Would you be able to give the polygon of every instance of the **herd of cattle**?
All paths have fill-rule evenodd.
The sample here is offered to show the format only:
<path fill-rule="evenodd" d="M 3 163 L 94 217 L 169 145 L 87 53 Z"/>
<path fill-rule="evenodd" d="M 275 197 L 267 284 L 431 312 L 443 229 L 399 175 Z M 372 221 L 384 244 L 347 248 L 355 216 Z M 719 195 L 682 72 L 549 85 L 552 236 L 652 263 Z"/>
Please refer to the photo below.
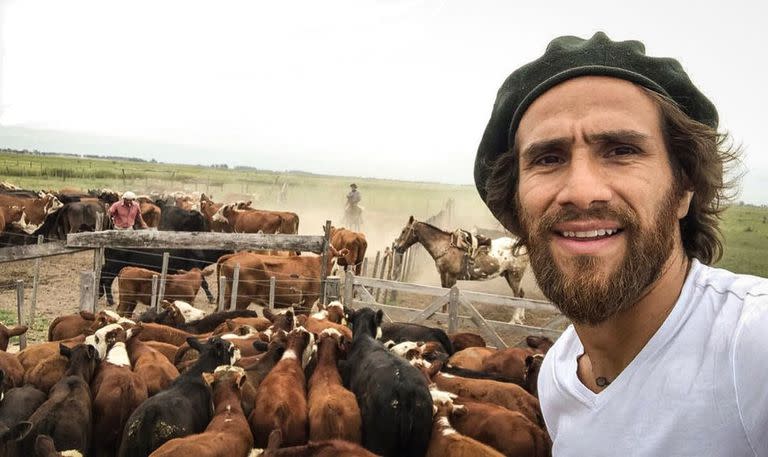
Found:
<path fill-rule="evenodd" d="M 130 320 L 107 310 L 60 316 L 49 325 L 48 342 L 35 344 L 15 354 L 5 352 L 10 337 L 25 333 L 26 327 L 0 328 L 0 456 L 30 456 L 83 455 L 96 456 L 449 456 L 550 456 L 552 446 L 542 419 L 536 392 L 537 373 L 551 340 L 528 336 L 526 348 L 492 349 L 476 333 L 448 334 L 438 329 L 415 324 L 382 322 L 382 314 L 365 307 L 354 311 L 336 302 L 303 313 L 290 308 L 278 314 L 266 308 L 261 316 L 251 309 L 205 313 L 182 301 L 164 302 L 161 312 L 151 308 Z"/>
<path fill-rule="evenodd" d="M 151 304 L 152 278 L 161 268 L 162 250 L 106 249 L 99 287 L 113 306 L 112 281 L 118 279 L 119 302 L 117 312 L 79 313 L 58 317 L 50 325 L 47 342 L 32 345 L 16 354 L 5 353 L 9 338 L 26 332 L 24 325 L 9 329 L 0 324 L 0 457 L 71 455 L 108 456 L 481 456 L 550 456 L 552 447 L 538 405 L 536 383 L 542 356 L 553 342 L 545 338 L 528 337 L 526 348 L 490 349 L 479 335 L 468 333 L 447 335 L 442 330 L 414 324 L 382 322 L 382 313 L 366 308 L 352 310 L 336 302 L 320 307 L 321 256 L 288 252 L 234 252 L 184 249 L 172 250 L 162 309 L 133 314 L 137 303 Z M 106 223 L 105 209 L 120 197 L 111 191 L 50 193 L 0 189 L 0 217 L 5 243 L 23 244 L 41 234 L 54 240 L 74 231 L 95 230 L 98 213 Z M 250 202 L 216 203 L 206 196 L 171 195 L 139 198 L 145 223 L 159 230 L 288 233 L 298 232 L 299 218 L 295 213 L 253 209 Z M 359 269 L 367 247 L 364 234 L 340 228 L 332 230 L 329 263 Z M 205 279 L 212 272 L 227 278 L 223 299 L 230 304 L 235 269 L 239 276 L 236 309 L 207 314 L 191 305 L 200 288 L 214 301 Z M 271 278 L 275 278 L 274 305 L 288 309 L 278 314 L 265 307 L 262 317 L 248 307 L 250 303 L 267 304 Z"/>
<path fill-rule="evenodd" d="M 237 307 L 244 310 L 251 303 L 266 304 L 269 299 L 269 279 L 275 276 L 274 304 L 279 307 L 310 305 L 320 296 L 321 256 L 286 252 L 237 252 L 218 250 L 173 249 L 169 250 L 149 249 L 135 250 L 106 248 L 98 285 L 100 297 L 105 294 L 109 306 L 114 305 L 112 283 L 118 276 L 121 301 L 117 309 L 121 313 L 131 313 L 138 301 L 147 304 L 151 291 L 151 277 L 161 270 L 163 251 L 170 253 L 166 298 L 191 301 L 201 287 L 210 303 L 215 301 L 204 275 L 196 271 L 208 268 L 206 275 L 215 269 L 227 279 L 225 294 L 226 303 L 230 303 L 235 266 L 239 264 Z M 82 192 L 66 188 L 56 193 L 0 189 L 0 245 L 34 243 L 40 234 L 48 240 L 64 239 L 68 233 L 94 230 L 100 217 L 103 229 L 110 228 L 106 210 L 121 197 L 117 192 L 106 190 Z M 299 227 L 299 216 L 294 212 L 253 209 L 249 200 L 224 204 L 215 202 L 203 193 L 185 194 L 177 192 L 178 193 L 138 197 L 143 219 L 151 229 L 170 231 L 205 232 L 270 233 L 297 234 Z M 331 263 L 343 268 L 353 267 L 359 275 L 367 247 L 365 234 L 335 227 L 331 231 L 331 250 L 326 271 L 330 271 Z"/>

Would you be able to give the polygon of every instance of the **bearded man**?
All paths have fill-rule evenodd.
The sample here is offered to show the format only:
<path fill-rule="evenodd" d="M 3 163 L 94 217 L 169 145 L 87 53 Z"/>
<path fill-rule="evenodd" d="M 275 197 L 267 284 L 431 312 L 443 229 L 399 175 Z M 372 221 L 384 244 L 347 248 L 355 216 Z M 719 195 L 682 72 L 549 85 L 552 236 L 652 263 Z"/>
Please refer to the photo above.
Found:
<path fill-rule="evenodd" d="M 476 156 L 475 179 L 480 195 L 501 223 L 520 238 L 519 245 L 527 248 L 535 276 L 543 292 L 573 323 L 550 349 L 541 368 L 537 388 L 555 456 L 767 456 L 768 447 L 768 280 L 709 267 L 723 252 L 718 223 L 730 187 L 724 175 L 738 155 L 719 132 L 716 107 L 695 87 L 676 59 L 648 57 L 639 41 L 614 42 L 601 32 L 587 40 L 569 36 L 553 39 L 542 57 L 513 72 L 502 85 Z"/>

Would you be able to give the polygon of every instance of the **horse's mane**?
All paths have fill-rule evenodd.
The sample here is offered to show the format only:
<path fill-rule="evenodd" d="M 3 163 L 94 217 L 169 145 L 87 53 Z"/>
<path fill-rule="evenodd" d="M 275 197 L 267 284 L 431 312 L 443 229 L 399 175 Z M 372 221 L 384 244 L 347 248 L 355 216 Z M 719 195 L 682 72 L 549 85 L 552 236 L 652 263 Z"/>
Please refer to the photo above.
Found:
<path fill-rule="evenodd" d="M 445 234 L 451 234 L 451 232 L 446 231 L 427 222 L 415 220 L 414 221 L 415 224 L 417 222 L 423 224 L 433 229 Z"/>

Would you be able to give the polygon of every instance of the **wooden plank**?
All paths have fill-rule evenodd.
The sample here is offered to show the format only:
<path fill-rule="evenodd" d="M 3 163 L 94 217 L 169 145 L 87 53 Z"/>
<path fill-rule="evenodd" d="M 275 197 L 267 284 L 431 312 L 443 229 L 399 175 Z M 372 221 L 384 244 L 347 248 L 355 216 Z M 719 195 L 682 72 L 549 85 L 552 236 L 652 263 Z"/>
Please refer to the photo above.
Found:
<path fill-rule="evenodd" d="M 16 280 L 17 304 L 17 309 L 18 325 L 25 325 L 24 293 L 24 280 Z M 26 334 L 19 335 L 19 349 L 22 350 L 26 348 L 27 342 L 26 338 Z"/>
<path fill-rule="evenodd" d="M 159 279 L 158 275 L 152 275 L 152 281 L 151 302 L 150 307 L 159 313 L 160 307 L 159 301 L 158 299 Z"/>
<path fill-rule="evenodd" d="M 224 311 L 225 305 L 225 297 L 226 281 L 226 277 L 222 275 L 219 278 L 219 291 L 218 295 L 219 301 L 217 307 L 217 311 L 220 312 Z"/>
<path fill-rule="evenodd" d="M 93 290 L 95 286 L 95 282 L 92 269 L 91 271 L 81 271 L 80 276 L 80 310 L 92 311 L 95 307 L 93 300 L 94 296 Z"/>
<path fill-rule="evenodd" d="M 328 259 L 330 255 L 330 244 L 331 221 L 327 219 L 324 228 L 323 245 L 321 255 L 321 274 L 320 278 L 322 291 L 321 299 L 322 304 L 327 304 L 327 284 L 325 281 L 328 274 L 327 267 Z"/>
<path fill-rule="evenodd" d="M 102 268 L 104 261 L 104 247 L 99 247 L 94 253 L 94 278 L 101 278 L 101 274 Z M 101 231 L 103 227 L 103 214 L 99 212 L 100 213 L 96 213 L 96 220 L 95 231 Z M 94 305 L 94 313 L 99 296 L 99 291 L 98 287 L 94 287 L 94 297 L 93 301 Z"/>
<path fill-rule="evenodd" d="M 66 246 L 64 242 L 50 242 L 37 245 L 31 245 L 15 246 L 0 248 L 0 263 L 25 260 L 33 259 L 52 256 L 71 254 L 87 250 L 87 248 L 74 249 Z"/>
<path fill-rule="evenodd" d="M 477 326 L 489 339 L 498 348 L 507 348 L 506 344 L 496 332 L 493 328 L 491 328 L 483 317 L 474 307 L 471 303 L 459 295 L 458 299 L 460 304 L 464 307 L 464 309 L 470 313 L 470 318 Z"/>
<path fill-rule="evenodd" d="M 462 294 L 468 301 L 473 302 L 519 308 L 524 308 L 528 310 L 538 310 L 560 312 L 555 306 L 549 302 L 544 301 L 490 294 L 479 292 L 462 290 Z"/>
<path fill-rule="evenodd" d="M 341 281 L 339 276 L 328 276 L 326 279 L 326 297 L 328 302 L 340 300 L 340 287 Z"/>
<path fill-rule="evenodd" d="M 273 311 L 275 307 L 274 308 L 275 299 L 276 279 L 273 275 L 270 279 L 269 297 L 268 300 L 268 310 Z"/>
<path fill-rule="evenodd" d="M 157 302 L 161 304 L 164 297 L 167 279 L 167 274 L 170 256 L 168 252 L 163 252 L 162 262 L 160 280 L 159 285 Z"/>
<path fill-rule="evenodd" d="M 376 254 L 374 262 L 373 272 L 371 276 L 371 277 L 376 278 L 379 269 L 379 265 L 380 261 L 381 251 L 377 251 Z M 367 275 L 362 275 L 365 276 Z"/>
<path fill-rule="evenodd" d="M 239 286 L 240 263 L 239 262 L 234 266 L 233 276 L 231 297 L 229 310 L 236 310 L 238 288 Z"/>
<path fill-rule="evenodd" d="M 348 269 L 345 273 L 344 287 L 343 298 L 343 303 L 345 306 L 349 306 L 353 300 L 354 290 L 354 273 Z"/>
<path fill-rule="evenodd" d="M 398 306 L 381 304 L 369 301 L 354 299 L 349 306 L 356 309 L 360 307 L 369 307 L 375 310 L 381 309 L 393 317 L 398 322 L 407 322 L 411 315 L 420 310 Z M 489 320 L 484 321 L 493 329 L 498 332 L 522 331 L 530 335 L 545 336 L 556 339 L 560 336 L 561 332 L 554 330 L 528 326 L 512 324 L 505 322 Z M 449 314 L 438 312 L 433 315 L 430 320 L 445 326 L 448 325 Z M 459 314 L 458 321 L 460 326 L 476 326 L 475 322 L 468 316 Z M 361 291 L 365 289 L 361 288 L 357 289 Z"/>
<path fill-rule="evenodd" d="M 458 326 L 458 320 L 460 304 L 459 300 L 460 292 L 457 286 L 455 284 L 451 289 L 449 294 L 448 301 L 448 316 L 449 314 L 448 333 L 453 334 L 457 332 Z"/>
<path fill-rule="evenodd" d="M 446 295 L 450 289 L 436 286 L 431 286 L 418 284 L 406 283 L 381 279 L 373 278 L 355 277 L 355 285 L 368 286 L 368 287 L 385 288 L 423 295 L 436 296 Z"/>
<path fill-rule="evenodd" d="M 408 322 L 413 323 L 420 323 L 427 319 L 431 316 L 441 308 L 448 302 L 450 293 L 440 297 L 436 297 L 427 307 L 412 315 Z"/>
<path fill-rule="evenodd" d="M 365 257 L 363 260 L 361 270 L 361 276 L 365 276 L 367 275 L 368 267 L 368 257 Z"/>
<path fill-rule="evenodd" d="M 37 294 L 39 283 L 41 260 L 39 257 L 35 261 L 33 280 L 33 284 L 31 301 L 30 308 L 30 326 L 34 326 L 36 312 Z M 44 235 L 38 235 L 37 241 L 37 245 L 42 245 L 44 240 Z"/>
<path fill-rule="evenodd" d="M 203 232 L 183 232 L 148 230 L 126 231 L 107 230 L 109 231 L 76 233 L 67 235 L 66 246 L 80 248 L 97 248 L 101 247 L 120 248 L 196 249 L 207 250 L 278 250 L 312 252 L 322 254 L 324 237 L 299 235 Z"/>

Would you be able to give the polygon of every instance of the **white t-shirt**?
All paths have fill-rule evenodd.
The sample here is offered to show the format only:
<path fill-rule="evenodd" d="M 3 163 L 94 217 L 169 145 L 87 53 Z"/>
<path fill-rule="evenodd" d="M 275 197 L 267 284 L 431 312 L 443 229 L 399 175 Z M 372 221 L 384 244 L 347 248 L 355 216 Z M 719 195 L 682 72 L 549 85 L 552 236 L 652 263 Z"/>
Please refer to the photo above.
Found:
<path fill-rule="evenodd" d="M 577 357 L 583 354 L 583 347 L 572 326 L 565 331 L 545 357 L 538 380 L 539 395 L 545 421 L 554 444 L 554 457 L 573 456 L 697 456 L 768 456 L 768 280 L 705 266 L 694 260 L 678 300 L 667 319 L 636 357 L 607 388 L 597 395 L 585 387 L 577 377 Z"/>

